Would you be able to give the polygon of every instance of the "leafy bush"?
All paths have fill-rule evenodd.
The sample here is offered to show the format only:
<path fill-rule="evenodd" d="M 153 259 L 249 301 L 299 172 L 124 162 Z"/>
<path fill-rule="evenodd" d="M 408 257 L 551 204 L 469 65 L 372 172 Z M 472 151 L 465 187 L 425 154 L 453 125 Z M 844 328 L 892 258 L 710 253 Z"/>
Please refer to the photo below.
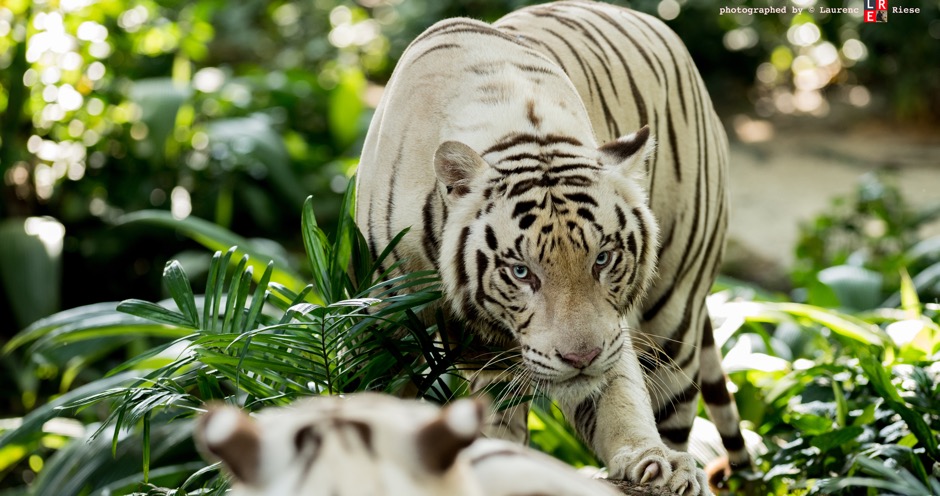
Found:
<path fill-rule="evenodd" d="M 940 307 L 937 303 L 937 273 L 940 268 L 940 237 L 920 239 L 919 227 L 938 216 L 936 207 L 914 212 L 884 174 L 863 175 L 854 197 L 835 199 L 832 209 L 801 228 L 794 279 L 796 298 L 807 303 L 790 303 L 785 297 L 763 293 L 733 281 L 723 281 L 711 299 L 711 313 L 725 321 L 717 330 L 719 342 L 725 342 L 725 368 L 738 389 L 736 398 L 744 421 L 763 437 L 763 454 L 753 475 L 733 481 L 731 486 L 752 494 L 856 494 L 866 487 L 870 494 L 940 494 L 940 452 L 937 441 L 940 428 Z"/>
<path fill-rule="evenodd" d="M 910 279 L 905 279 L 902 309 L 884 308 L 854 315 L 827 308 L 787 302 L 754 300 L 742 287 L 729 287 L 713 296 L 711 311 L 725 320 L 718 330 L 720 340 L 729 338 L 725 366 L 737 388 L 736 398 L 745 423 L 763 437 L 764 453 L 758 461 L 756 474 L 732 482 L 733 491 L 746 489 L 748 494 L 855 494 L 858 485 L 891 490 L 892 494 L 940 494 L 936 485 L 940 459 L 937 440 L 940 429 L 940 333 L 940 304 L 920 305 Z M 899 486 L 898 472 L 906 481 Z M 872 467 L 890 467 L 886 472 Z"/>

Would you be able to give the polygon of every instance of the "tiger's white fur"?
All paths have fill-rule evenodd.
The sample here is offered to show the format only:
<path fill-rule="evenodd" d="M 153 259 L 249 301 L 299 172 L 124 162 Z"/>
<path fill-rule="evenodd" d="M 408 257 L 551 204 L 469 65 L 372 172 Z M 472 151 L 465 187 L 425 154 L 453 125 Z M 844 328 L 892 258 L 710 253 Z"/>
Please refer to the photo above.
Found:
<path fill-rule="evenodd" d="M 339 397 L 317 397 L 298 402 L 289 407 L 264 410 L 254 418 L 231 406 L 213 408 L 201 418 L 196 433 L 197 444 L 209 458 L 220 458 L 234 478 L 231 496 L 613 496 L 620 493 L 600 481 L 592 480 L 550 457 L 507 441 L 478 439 L 484 408 L 477 400 L 461 400 L 441 410 L 431 404 L 366 393 Z"/>
<path fill-rule="evenodd" d="M 727 219 L 724 181 L 727 165 L 727 140 L 687 51 L 674 33 L 653 17 L 605 4 L 573 1 L 521 9 L 491 26 L 468 18 L 438 22 L 415 40 L 401 58 L 369 128 L 358 173 L 357 221 L 376 254 L 402 229 L 412 228 L 392 254 L 405 270 L 439 270 L 454 333 L 462 322 L 479 341 L 498 344 L 519 357 L 513 388 L 527 382 L 555 398 L 580 434 L 608 465 L 612 476 L 664 485 L 683 495 L 707 494 L 707 483 L 685 450 L 700 388 L 735 463 L 747 463 L 735 410 L 726 388 L 704 303 L 722 253 Z M 487 434 L 526 441 L 525 407 L 496 414 Z M 475 382 L 480 387 L 491 380 L 492 373 Z"/>

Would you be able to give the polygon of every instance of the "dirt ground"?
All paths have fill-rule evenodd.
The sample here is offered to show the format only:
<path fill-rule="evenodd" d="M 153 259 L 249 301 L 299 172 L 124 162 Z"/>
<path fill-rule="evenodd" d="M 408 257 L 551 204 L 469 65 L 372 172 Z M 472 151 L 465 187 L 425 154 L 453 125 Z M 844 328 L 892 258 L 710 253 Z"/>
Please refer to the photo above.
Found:
<path fill-rule="evenodd" d="M 765 141 L 743 143 L 733 124 L 728 126 L 731 143 L 731 207 L 730 237 L 727 261 L 738 266 L 747 266 L 744 272 L 753 272 L 752 278 L 774 286 L 792 263 L 799 223 L 808 221 L 828 207 L 833 198 L 852 193 L 861 174 L 888 166 L 897 171 L 897 180 L 906 201 L 917 207 L 940 203 L 940 133 L 922 128 L 901 130 L 882 125 L 854 125 L 850 132 L 833 126 L 791 125 L 787 128 L 774 127 L 773 137 Z M 940 222 L 927 227 L 927 234 L 940 234 Z"/>

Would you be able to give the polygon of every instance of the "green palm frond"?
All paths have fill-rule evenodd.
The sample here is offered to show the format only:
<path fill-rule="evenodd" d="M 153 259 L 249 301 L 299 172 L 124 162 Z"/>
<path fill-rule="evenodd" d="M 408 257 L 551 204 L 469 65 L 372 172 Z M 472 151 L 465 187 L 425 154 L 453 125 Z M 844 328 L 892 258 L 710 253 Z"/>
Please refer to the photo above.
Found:
<path fill-rule="evenodd" d="M 40 409 L 19 428 L 3 433 L 0 442 L 36 440 L 43 422 L 57 415 L 85 415 L 106 405 L 107 413 L 79 449 L 76 442 L 55 454 L 48 465 L 56 470 L 41 470 L 37 484 L 50 494 L 67 495 L 109 489 L 118 493 L 159 491 L 160 484 L 176 484 L 182 494 L 204 494 L 225 486 L 212 475 L 182 483 L 199 468 L 191 462 L 166 464 L 161 457 L 169 450 L 193 451 L 186 435 L 170 447 L 162 437 L 168 425 L 182 426 L 209 401 L 224 401 L 253 410 L 272 405 L 284 405 L 302 396 L 369 390 L 394 391 L 411 381 L 420 395 L 442 402 L 455 395 L 455 362 L 466 343 L 451 343 L 440 333 L 442 316 L 429 326 L 420 318 L 441 296 L 436 272 L 397 275 L 395 264 L 386 269 L 386 259 L 406 232 L 399 233 L 374 261 L 363 236 L 353 222 L 353 188 L 345 197 L 337 232 L 331 238 L 317 226 L 310 199 L 305 204 L 302 218 L 306 251 L 314 283 L 305 286 L 279 280 L 276 262 L 261 263 L 253 254 L 235 247 L 213 254 L 204 295 L 195 295 L 181 264 L 173 260 L 166 265 L 162 279 L 171 299 L 158 303 L 135 300 L 85 307 L 50 317 L 31 326 L 7 345 L 7 352 L 26 346 L 32 355 L 41 355 L 61 347 L 109 341 L 116 345 L 144 336 L 161 342 L 111 370 L 106 377 L 89 384 Z M 142 445 L 133 467 L 112 463 L 130 441 Z M 109 468 L 109 478 L 94 475 Z"/>

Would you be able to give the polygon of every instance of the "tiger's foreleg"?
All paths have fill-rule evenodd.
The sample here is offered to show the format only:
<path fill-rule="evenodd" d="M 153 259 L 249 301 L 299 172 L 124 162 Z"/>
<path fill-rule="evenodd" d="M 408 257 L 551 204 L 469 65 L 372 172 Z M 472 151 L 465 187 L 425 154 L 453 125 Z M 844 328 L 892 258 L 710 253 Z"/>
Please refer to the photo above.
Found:
<path fill-rule="evenodd" d="M 711 494 L 703 471 L 698 469 L 692 455 L 672 450 L 663 443 L 658 432 L 643 374 L 636 357 L 631 351 L 625 351 L 618 363 L 607 372 L 605 385 L 593 394 L 579 399 L 569 398 L 559 398 L 560 406 L 582 437 L 606 463 L 611 478 L 621 479 L 667 487 L 672 491 L 682 496 L 697 496 Z"/>

